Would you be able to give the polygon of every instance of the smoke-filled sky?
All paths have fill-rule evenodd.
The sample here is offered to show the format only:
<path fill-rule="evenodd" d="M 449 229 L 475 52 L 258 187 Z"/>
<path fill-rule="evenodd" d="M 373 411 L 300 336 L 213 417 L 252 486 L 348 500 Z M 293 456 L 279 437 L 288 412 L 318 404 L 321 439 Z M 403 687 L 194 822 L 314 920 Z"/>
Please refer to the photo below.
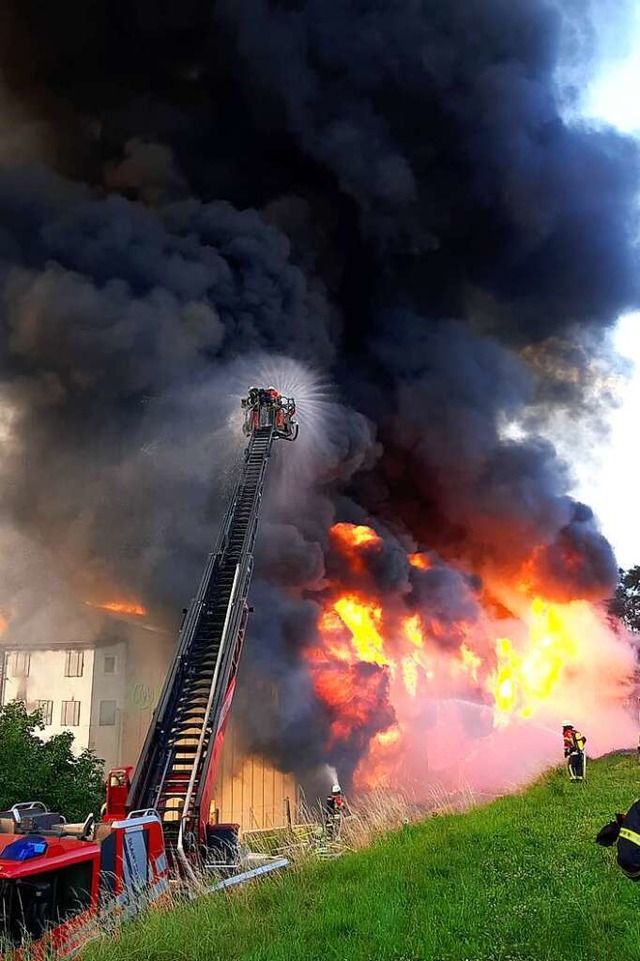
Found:
<path fill-rule="evenodd" d="M 619 386 L 619 406 L 610 414 L 608 437 L 602 438 L 592 453 L 585 452 L 584 463 L 578 470 L 577 489 L 581 496 L 589 498 L 615 548 L 619 563 L 626 568 L 637 564 L 640 535 L 640 520 L 636 509 L 635 422 L 640 396 L 640 378 L 637 373 L 640 357 L 639 315 L 632 313 L 624 316 L 618 324 L 614 339 L 617 350 L 631 361 L 635 369 Z M 640 106 L 635 92 L 640 81 L 640 4 L 635 0 L 625 4 L 599 4 L 600 13 L 595 41 L 599 46 L 590 80 L 581 87 L 581 95 L 575 107 L 577 117 L 583 122 L 605 122 L 638 139 L 640 135 Z"/>
<path fill-rule="evenodd" d="M 372 525 L 384 543 L 364 571 L 370 588 L 421 613 L 436 607 L 442 625 L 477 619 L 489 586 L 526 576 L 550 601 L 605 599 L 616 584 L 616 558 L 589 507 L 570 498 L 575 471 L 547 438 L 560 426 L 577 447 L 600 435 L 614 401 L 619 364 L 609 337 L 619 315 L 640 308 L 636 249 L 638 145 L 614 127 L 576 123 L 578 92 L 600 62 L 598 23 L 609 4 L 498 0 L 376 0 L 184 0 L 41 4 L 31 0 L 2 0 L 0 180 L 0 391 L 4 410 L 0 534 L 5 560 L 0 596 L 13 636 L 27 642 L 66 628 L 63 596 L 81 600 L 128 594 L 170 621 L 192 592 L 231 483 L 240 446 L 232 411 L 247 383 L 269 369 L 298 386 L 302 432 L 308 432 L 272 490 L 258 548 L 254 622 L 248 642 L 244 706 L 251 745 L 300 772 L 326 760 L 352 773 L 370 737 L 388 723 L 386 706 L 326 758 L 331 715 L 315 688 L 305 655 L 316 645 L 319 610 L 338 563 L 328 532 L 335 521 Z M 439 558 L 435 571 L 412 570 L 406 551 L 427 550 Z M 276 685 L 279 697 L 247 710 L 263 681 Z M 369 671 L 383 705 L 386 681 Z M 447 628 L 441 642 L 448 650 L 458 635 Z M 633 9 L 620 3 L 617 24 Z"/>

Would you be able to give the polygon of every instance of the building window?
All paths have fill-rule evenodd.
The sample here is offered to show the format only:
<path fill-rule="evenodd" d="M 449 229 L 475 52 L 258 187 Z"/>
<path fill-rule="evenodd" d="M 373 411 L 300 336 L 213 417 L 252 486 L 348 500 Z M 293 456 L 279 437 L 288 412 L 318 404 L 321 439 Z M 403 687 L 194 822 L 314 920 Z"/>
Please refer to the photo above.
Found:
<path fill-rule="evenodd" d="M 30 670 L 30 653 L 17 652 L 12 656 L 14 657 L 13 672 L 13 677 L 28 677 Z"/>
<path fill-rule="evenodd" d="M 53 707 L 53 700 L 37 700 L 37 707 L 41 713 L 45 725 L 52 725 Z"/>
<path fill-rule="evenodd" d="M 112 675 L 116 673 L 116 655 L 104 655 L 104 673 L 107 674 Z"/>
<path fill-rule="evenodd" d="M 76 700 L 62 701 L 61 723 L 63 726 L 74 727 L 79 726 L 80 714 L 80 701 Z"/>
<path fill-rule="evenodd" d="M 114 726 L 116 722 L 116 700 L 101 700 L 99 707 L 99 726 Z"/>
<path fill-rule="evenodd" d="M 64 677 L 82 677 L 84 664 L 84 651 L 67 651 L 65 659 L 65 668 Z"/>

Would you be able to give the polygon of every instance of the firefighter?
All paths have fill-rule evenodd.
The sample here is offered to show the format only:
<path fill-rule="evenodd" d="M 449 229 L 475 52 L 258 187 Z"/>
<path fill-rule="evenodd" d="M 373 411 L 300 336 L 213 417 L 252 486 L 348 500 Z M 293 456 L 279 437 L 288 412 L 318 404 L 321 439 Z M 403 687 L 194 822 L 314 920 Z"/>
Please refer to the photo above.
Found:
<path fill-rule="evenodd" d="M 331 790 L 331 794 L 326 798 L 326 817 L 327 833 L 330 838 L 335 838 L 339 835 L 340 829 L 341 819 L 346 810 L 346 804 L 344 796 L 338 783 L 334 783 Z"/>
<path fill-rule="evenodd" d="M 628 879 L 635 881 L 640 880 L 640 798 L 632 804 L 626 814 L 616 813 L 615 818 L 601 829 L 596 837 L 596 842 L 602 846 L 609 847 L 617 842 L 617 864 Z"/>
<path fill-rule="evenodd" d="M 259 426 L 258 418 L 259 402 L 259 391 L 257 387 L 252 385 L 249 389 L 247 398 L 242 400 L 241 405 L 246 411 L 243 426 L 243 432 L 247 437 L 251 434 L 253 430 Z"/>
<path fill-rule="evenodd" d="M 576 730 L 570 722 L 564 721 L 563 726 L 564 756 L 567 760 L 568 773 L 571 781 L 580 781 L 584 780 L 585 770 L 585 758 L 584 747 L 586 743 L 586 737 Z"/>
<path fill-rule="evenodd" d="M 327 799 L 327 808 L 331 813 L 338 812 L 342 812 L 345 806 L 345 798 L 338 783 L 334 783 L 332 787 L 331 792 Z"/>

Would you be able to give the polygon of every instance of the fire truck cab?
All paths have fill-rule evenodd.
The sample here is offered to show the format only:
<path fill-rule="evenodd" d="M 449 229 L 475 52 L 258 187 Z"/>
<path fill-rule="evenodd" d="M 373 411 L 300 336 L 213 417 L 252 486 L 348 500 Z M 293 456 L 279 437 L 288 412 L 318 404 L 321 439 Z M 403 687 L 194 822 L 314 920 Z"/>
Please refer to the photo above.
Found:
<path fill-rule="evenodd" d="M 120 821 L 97 824 L 91 814 L 83 823 L 69 824 L 62 815 L 50 811 L 38 801 L 19 804 L 0 814 L 0 954 L 27 941 L 37 942 L 35 957 L 44 957 L 51 948 L 66 957 L 98 931 L 98 912 L 102 922 L 112 912 L 121 915 L 135 914 L 143 903 L 156 900 L 168 890 L 167 862 L 161 823 L 155 811 L 134 812 Z"/>

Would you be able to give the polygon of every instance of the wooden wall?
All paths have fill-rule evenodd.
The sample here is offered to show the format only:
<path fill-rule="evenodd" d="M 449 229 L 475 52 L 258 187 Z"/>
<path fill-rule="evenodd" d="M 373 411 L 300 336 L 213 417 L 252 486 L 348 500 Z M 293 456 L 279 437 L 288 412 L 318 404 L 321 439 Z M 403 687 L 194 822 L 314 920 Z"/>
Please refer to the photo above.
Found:
<path fill-rule="evenodd" d="M 243 831 L 248 831 L 285 826 L 285 798 L 289 799 L 292 818 L 295 822 L 296 784 L 294 776 L 281 773 L 260 758 L 246 757 L 240 745 L 231 721 L 227 730 L 216 783 L 213 794 L 213 804 L 220 822 L 239 823 Z"/>

